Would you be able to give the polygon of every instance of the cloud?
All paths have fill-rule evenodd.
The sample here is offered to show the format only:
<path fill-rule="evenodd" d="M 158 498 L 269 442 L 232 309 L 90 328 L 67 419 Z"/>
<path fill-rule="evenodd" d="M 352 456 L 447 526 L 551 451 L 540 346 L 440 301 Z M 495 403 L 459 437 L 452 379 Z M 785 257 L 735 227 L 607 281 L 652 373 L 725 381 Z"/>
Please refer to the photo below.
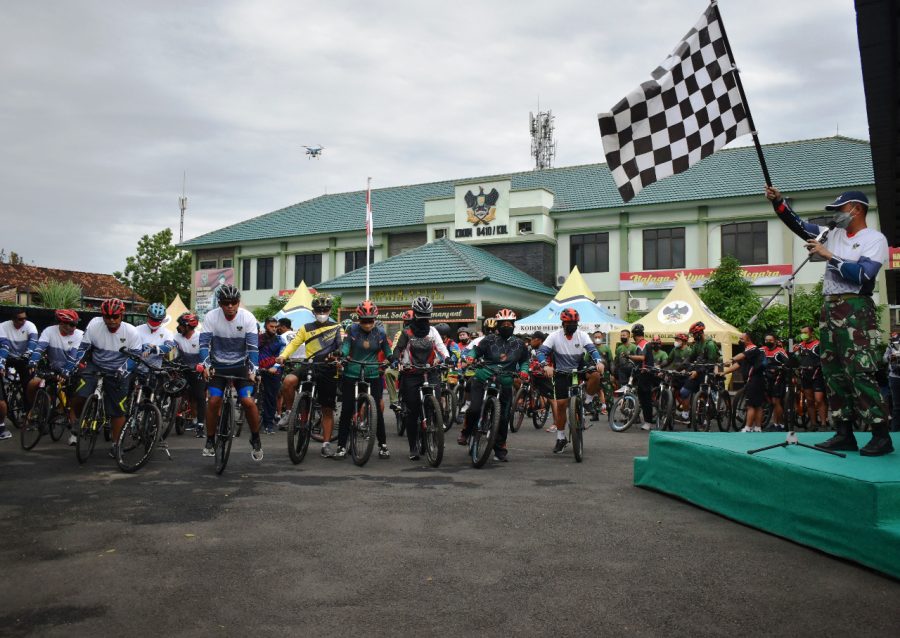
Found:
<path fill-rule="evenodd" d="M 186 169 L 189 197 L 186 238 L 321 194 L 363 188 L 367 175 L 383 186 L 530 169 L 527 113 L 540 105 L 557 115 L 558 166 L 604 161 L 595 117 L 647 77 L 704 9 L 705 2 L 588 3 L 565 0 L 558 2 L 366 3 L 233 0 L 221 3 L 13 3 L 0 26 L 0 69 L 8 95 L 0 109 L 0 125 L 6 157 L 0 183 L 4 236 L 0 245 L 42 265 L 109 272 L 121 268 L 142 234 L 178 226 L 177 200 Z M 852 3 L 836 0 L 825 2 L 760 0 L 721 6 L 763 142 L 832 135 L 839 123 L 842 134 L 868 137 Z M 323 159 L 306 160 L 302 144 L 324 144 Z"/>

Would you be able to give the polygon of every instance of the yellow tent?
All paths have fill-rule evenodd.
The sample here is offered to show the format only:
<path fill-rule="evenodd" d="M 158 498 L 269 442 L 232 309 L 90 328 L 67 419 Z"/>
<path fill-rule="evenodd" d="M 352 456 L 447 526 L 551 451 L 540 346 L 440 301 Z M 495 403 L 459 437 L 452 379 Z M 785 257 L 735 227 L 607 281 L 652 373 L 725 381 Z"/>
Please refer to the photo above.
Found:
<path fill-rule="evenodd" d="M 312 296 L 307 286 L 302 280 L 290 298 L 282 309 L 282 312 L 287 313 L 300 308 L 311 310 Z"/>
<path fill-rule="evenodd" d="M 690 286 L 683 274 L 678 273 L 675 285 L 666 298 L 654 309 L 637 322 L 644 325 L 646 336 L 658 335 L 666 341 L 671 341 L 676 333 L 688 333 L 690 326 L 697 321 L 702 321 L 705 325 L 705 333 L 721 344 L 724 360 L 731 359 L 731 345 L 738 342 L 740 331 L 715 315 L 702 301 Z"/>
<path fill-rule="evenodd" d="M 166 310 L 166 317 L 163 324 L 166 328 L 174 332 L 176 326 L 176 322 L 179 316 L 184 313 L 189 311 L 178 294 L 176 297 Z"/>

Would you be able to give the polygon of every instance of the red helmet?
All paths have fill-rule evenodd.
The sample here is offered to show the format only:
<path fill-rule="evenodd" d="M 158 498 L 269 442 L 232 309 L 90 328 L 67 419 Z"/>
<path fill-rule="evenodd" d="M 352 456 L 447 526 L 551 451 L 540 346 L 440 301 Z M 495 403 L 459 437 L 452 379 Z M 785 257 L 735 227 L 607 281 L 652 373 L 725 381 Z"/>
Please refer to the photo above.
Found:
<path fill-rule="evenodd" d="M 199 320 L 197 316 L 189 312 L 186 312 L 178 317 L 177 322 L 179 326 L 185 327 L 196 328 L 199 324 Z"/>
<path fill-rule="evenodd" d="M 495 318 L 498 322 L 503 321 L 510 321 L 515 322 L 517 319 L 515 312 L 509 309 L 504 308 L 496 313 Z"/>
<path fill-rule="evenodd" d="M 73 310 L 67 309 L 60 309 L 55 311 L 55 316 L 57 321 L 61 323 L 77 324 L 79 320 L 79 316 L 77 312 Z"/>
<path fill-rule="evenodd" d="M 695 335 L 703 333 L 705 329 L 705 325 L 702 321 L 698 321 L 690 326 L 689 331 L 691 335 Z"/>
<path fill-rule="evenodd" d="M 652 338 L 652 342 L 655 343 L 661 343 L 661 339 L 660 335 L 654 335 Z"/>
<path fill-rule="evenodd" d="M 687 334 L 683 333 L 677 333 L 674 338 L 674 339 L 684 341 L 682 342 L 687 342 L 689 338 Z"/>
<path fill-rule="evenodd" d="M 379 312 L 378 308 L 371 300 L 366 300 L 357 305 L 356 312 L 359 320 L 368 319 L 375 319 Z"/>
<path fill-rule="evenodd" d="M 100 307 L 101 314 L 108 316 L 119 315 L 123 314 L 125 311 L 125 306 L 124 302 L 116 298 L 111 298 L 103 301 Z"/>
<path fill-rule="evenodd" d="M 576 323 L 580 321 L 580 316 L 576 309 L 570 307 L 563 310 L 560 315 L 560 319 L 562 323 L 576 322 Z"/>

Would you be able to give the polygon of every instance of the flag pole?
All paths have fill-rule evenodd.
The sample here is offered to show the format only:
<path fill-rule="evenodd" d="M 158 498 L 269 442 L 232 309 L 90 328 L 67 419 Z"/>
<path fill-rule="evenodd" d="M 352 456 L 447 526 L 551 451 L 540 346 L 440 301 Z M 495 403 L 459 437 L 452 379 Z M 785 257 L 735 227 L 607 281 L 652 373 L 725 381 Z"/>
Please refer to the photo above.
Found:
<path fill-rule="evenodd" d="M 721 29 L 723 41 L 730 61 L 732 65 L 732 70 L 740 96 L 746 112 L 749 126 L 764 178 L 767 186 L 772 186 L 772 181 L 770 177 L 765 159 L 743 86 L 740 75 L 723 22 L 719 9 L 717 0 L 711 0 L 711 4 L 714 8 L 715 14 Z"/>
<path fill-rule="evenodd" d="M 370 299 L 369 293 L 370 285 L 369 269 L 373 230 L 372 226 L 371 191 L 371 177 L 367 177 L 366 207 L 366 274 L 365 297 L 366 300 Z"/>

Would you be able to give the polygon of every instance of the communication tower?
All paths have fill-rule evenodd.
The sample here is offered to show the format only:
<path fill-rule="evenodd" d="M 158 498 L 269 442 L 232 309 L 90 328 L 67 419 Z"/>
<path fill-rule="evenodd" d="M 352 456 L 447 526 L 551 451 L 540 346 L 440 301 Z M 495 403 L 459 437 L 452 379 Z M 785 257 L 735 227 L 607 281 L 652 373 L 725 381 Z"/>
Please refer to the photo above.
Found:
<path fill-rule="evenodd" d="M 187 203 L 187 199 L 185 195 L 186 179 L 186 170 L 183 176 L 183 190 L 182 195 L 179 199 L 180 217 L 179 244 L 183 242 L 183 233 L 184 219 Z"/>
<path fill-rule="evenodd" d="M 535 160 L 535 169 L 540 170 L 550 168 L 556 155 L 556 143 L 553 138 L 554 128 L 554 117 L 551 110 L 540 111 L 536 114 L 530 112 L 530 132 L 532 140 L 531 153 Z"/>

